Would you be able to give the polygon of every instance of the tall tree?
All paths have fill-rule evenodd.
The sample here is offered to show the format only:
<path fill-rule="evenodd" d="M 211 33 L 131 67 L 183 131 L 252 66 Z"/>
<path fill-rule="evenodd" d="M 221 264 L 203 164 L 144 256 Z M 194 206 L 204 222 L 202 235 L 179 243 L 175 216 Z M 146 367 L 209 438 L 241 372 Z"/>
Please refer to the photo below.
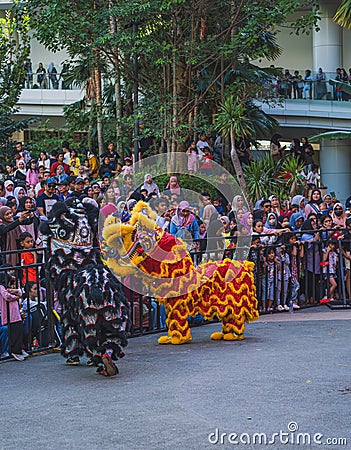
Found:
<path fill-rule="evenodd" d="M 216 118 L 216 126 L 219 132 L 224 136 L 230 136 L 231 148 L 231 157 L 238 182 L 244 195 L 248 199 L 250 199 L 243 171 L 236 148 L 236 142 L 241 139 L 246 139 L 255 140 L 262 137 L 266 134 L 270 134 L 278 124 L 276 120 L 267 115 L 249 99 L 245 100 L 234 96 L 229 96 L 224 102 L 220 104 L 220 111 Z"/>
<path fill-rule="evenodd" d="M 86 80 L 94 90 L 92 97 L 96 113 L 99 154 L 103 154 L 102 101 L 101 61 L 100 48 L 97 42 L 102 33 L 108 32 L 108 23 L 105 23 L 105 11 L 108 6 L 103 0 L 71 0 L 65 1 L 53 0 L 49 2 L 45 0 L 27 0 L 27 6 L 32 20 L 31 25 L 35 30 L 35 37 L 50 50 L 54 52 L 63 49 L 67 51 L 71 59 L 71 65 L 83 60 L 89 69 L 89 76 Z"/>
<path fill-rule="evenodd" d="M 0 143 L 2 146 L 6 144 L 14 132 L 24 129 L 28 126 L 29 121 L 17 121 L 12 119 L 11 116 L 16 110 L 15 106 L 19 98 L 24 85 L 25 75 L 25 64 L 30 52 L 29 39 L 29 18 L 26 12 L 26 8 L 21 5 L 16 0 L 12 9 L 6 12 L 4 17 L 0 19 Z"/>

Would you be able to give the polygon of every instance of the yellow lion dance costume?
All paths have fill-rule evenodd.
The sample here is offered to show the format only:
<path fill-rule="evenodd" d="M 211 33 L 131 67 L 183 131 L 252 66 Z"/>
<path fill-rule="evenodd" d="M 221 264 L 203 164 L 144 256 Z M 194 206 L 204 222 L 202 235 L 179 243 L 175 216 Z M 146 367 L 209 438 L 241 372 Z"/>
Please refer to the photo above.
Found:
<path fill-rule="evenodd" d="M 222 339 L 231 341 L 244 339 L 245 322 L 250 322 L 258 319 L 256 292 L 253 274 L 253 263 L 247 261 L 241 262 L 226 259 L 216 262 L 208 262 L 195 267 L 184 242 L 159 228 L 155 221 L 156 215 L 145 202 L 138 202 L 128 223 L 122 223 L 118 217 L 110 216 L 106 218 L 102 233 L 102 252 L 107 264 L 117 276 L 135 275 L 142 278 L 144 283 L 150 287 L 159 303 L 163 303 L 166 307 L 168 335 L 160 337 L 158 341 L 161 344 L 182 344 L 192 340 L 188 317 L 202 314 L 205 319 L 210 320 L 216 317 L 222 321 L 222 332 L 216 332 L 211 335 L 212 339 L 218 340 Z"/>

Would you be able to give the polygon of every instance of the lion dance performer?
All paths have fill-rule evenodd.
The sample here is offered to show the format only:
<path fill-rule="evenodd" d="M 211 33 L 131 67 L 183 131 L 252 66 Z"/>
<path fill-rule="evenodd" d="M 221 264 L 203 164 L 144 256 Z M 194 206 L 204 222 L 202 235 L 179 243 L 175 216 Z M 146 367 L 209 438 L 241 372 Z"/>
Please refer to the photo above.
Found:
<path fill-rule="evenodd" d="M 103 237 L 102 251 L 108 266 L 119 276 L 125 276 L 133 273 L 142 278 L 145 284 L 148 284 L 155 295 L 157 301 L 166 306 L 168 335 L 159 338 L 159 344 L 182 344 L 192 340 L 188 318 L 201 314 L 208 320 L 216 317 L 222 321 L 222 331 L 213 333 L 210 338 L 217 340 L 223 339 L 232 341 L 244 339 L 245 322 L 255 321 L 258 317 L 256 293 L 253 276 L 253 263 L 235 261 L 228 259 L 216 262 L 208 262 L 195 267 L 184 242 L 165 232 L 155 224 L 155 214 L 146 203 L 138 202 L 128 223 L 123 223 L 119 218 L 112 215 L 106 218 L 102 232 Z"/>
<path fill-rule="evenodd" d="M 122 347 L 127 346 L 127 332 L 129 307 L 118 280 L 104 265 L 99 254 L 94 245 L 97 230 L 98 214 L 97 208 L 89 204 L 83 204 L 77 198 L 63 202 L 57 202 L 51 210 L 49 220 L 41 225 L 41 229 L 44 234 L 51 236 L 51 255 L 48 261 L 48 268 L 53 284 L 63 308 L 63 312 L 61 320 L 63 328 L 63 340 L 61 353 L 66 359 L 66 365 L 80 365 L 80 357 L 85 353 L 89 357 L 88 365 L 96 365 L 99 373 L 104 376 L 112 376 L 117 374 L 118 370 L 114 361 L 123 356 Z"/>

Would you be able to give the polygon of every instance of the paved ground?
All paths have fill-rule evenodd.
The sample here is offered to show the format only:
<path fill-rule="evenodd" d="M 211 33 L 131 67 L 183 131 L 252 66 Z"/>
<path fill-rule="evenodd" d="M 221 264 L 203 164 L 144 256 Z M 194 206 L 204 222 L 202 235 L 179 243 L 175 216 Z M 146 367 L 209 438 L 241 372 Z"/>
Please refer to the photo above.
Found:
<path fill-rule="evenodd" d="M 245 342 L 211 342 L 208 337 L 220 325 L 209 325 L 193 329 L 193 343 L 183 346 L 159 346 L 155 335 L 130 340 L 126 357 L 119 363 L 120 373 L 118 378 L 105 380 L 88 367 L 66 367 L 62 358 L 57 354 L 34 357 L 24 363 L 8 362 L 0 364 L 1 402 L 0 429 L 0 449 L 110 449 L 135 450 L 182 449 L 239 448 L 244 449 L 269 448 L 280 449 L 314 448 L 351 449 L 350 416 L 351 392 L 350 326 L 351 313 L 342 311 L 332 312 L 326 306 L 292 315 L 286 313 L 264 317 L 261 321 L 248 325 Z M 311 434 L 312 444 L 314 433 L 323 434 L 315 440 L 327 444 L 327 438 L 347 438 L 347 445 L 292 444 L 298 432 Z M 252 443 L 254 433 L 266 433 L 269 440 L 273 433 L 288 432 L 288 423 L 291 431 L 289 435 L 275 436 L 275 443 L 266 446 Z M 224 435 L 220 444 L 220 433 L 237 433 L 238 437 Z M 288 439 L 289 444 L 280 443 L 280 439 Z M 297 432 L 293 432 L 296 423 L 299 428 Z"/>

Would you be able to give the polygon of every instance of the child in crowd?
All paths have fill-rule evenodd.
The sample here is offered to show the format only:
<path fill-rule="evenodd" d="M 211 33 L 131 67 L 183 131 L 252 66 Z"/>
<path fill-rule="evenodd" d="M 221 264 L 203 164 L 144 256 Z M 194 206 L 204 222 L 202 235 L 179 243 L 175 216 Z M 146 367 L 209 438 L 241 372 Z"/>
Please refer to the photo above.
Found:
<path fill-rule="evenodd" d="M 256 288 L 256 295 L 259 300 L 261 298 L 262 290 L 260 285 L 260 281 L 263 275 L 263 250 L 262 252 L 263 245 L 261 244 L 259 236 L 252 236 L 252 239 L 248 257 L 247 259 L 255 264 L 254 269 L 254 281 Z M 265 300 L 262 300 L 262 303 L 259 308 L 259 312 L 265 312 L 266 308 Z"/>
<path fill-rule="evenodd" d="M 278 262 L 274 248 L 269 248 L 266 257 L 264 260 L 264 273 L 262 281 L 262 308 L 265 309 L 267 299 L 267 312 L 273 313 L 273 304 L 275 296 L 275 291 L 277 276 L 277 266 Z"/>
<path fill-rule="evenodd" d="M 312 167 L 308 174 L 307 173 L 306 182 L 309 189 L 314 189 L 318 188 L 318 181 L 321 185 L 322 188 L 324 186 L 320 177 L 318 173 L 318 166 L 316 165 L 312 165 Z"/>
<path fill-rule="evenodd" d="M 281 246 L 278 251 L 278 255 L 277 259 L 278 263 L 277 268 L 277 310 L 280 311 L 289 310 L 289 307 L 286 302 L 287 301 L 287 297 L 289 281 L 291 275 L 290 268 L 290 259 L 285 246 Z"/>
<path fill-rule="evenodd" d="M 219 197 L 215 197 L 213 201 L 213 205 L 216 209 L 219 215 L 220 216 L 224 216 L 225 214 L 222 204 L 222 199 Z"/>
<path fill-rule="evenodd" d="M 28 341 L 28 334 L 34 341 L 40 337 L 41 345 L 44 346 L 48 345 L 48 333 L 46 329 L 41 332 L 42 323 L 47 319 L 47 312 L 46 301 L 41 292 L 40 293 L 40 303 L 38 299 L 38 286 L 36 282 L 29 281 L 25 286 L 25 293 L 26 293 L 21 310 L 21 316 L 24 321 L 25 335 L 25 341 Z M 31 330 L 31 333 L 29 333 L 29 326 Z M 29 343 L 31 345 L 31 339 Z"/>
<path fill-rule="evenodd" d="M 17 361 L 24 361 L 25 358 L 29 356 L 22 348 L 23 338 L 23 326 L 19 306 L 19 301 L 22 294 L 20 289 L 11 288 L 12 277 L 4 271 L 0 271 L 0 307 L 2 323 L 3 326 L 10 324 L 10 337 L 9 346 L 11 354 Z"/>
<path fill-rule="evenodd" d="M 192 141 L 186 152 L 186 153 L 188 160 L 188 170 L 190 174 L 194 174 L 198 169 L 198 149 L 197 149 L 195 141 Z"/>
<path fill-rule="evenodd" d="M 124 165 L 121 169 L 121 173 L 123 176 L 128 174 L 129 175 L 133 175 L 134 173 L 134 168 L 132 162 L 132 158 L 130 157 L 125 157 L 124 160 Z"/>
<path fill-rule="evenodd" d="M 204 154 L 202 157 L 202 162 L 201 169 L 203 173 L 207 176 L 211 176 L 212 175 L 213 163 L 213 157 L 210 153 L 210 151 L 209 147 L 204 147 Z"/>
<path fill-rule="evenodd" d="M 290 307 L 290 302 L 292 303 L 293 309 L 299 309 L 300 307 L 298 304 L 298 292 L 300 287 L 299 278 L 300 271 L 299 270 L 299 260 L 302 260 L 304 252 L 304 248 L 297 239 L 296 233 L 287 233 L 285 237 L 285 241 L 287 244 L 287 251 L 289 255 L 290 259 L 291 283 L 291 291 L 289 305 Z"/>
<path fill-rule="evenodd" d="M 25 284 L 29 281 L 36 282 L 38 281 L 37 270 L 35 267 L 25 267 L 30 265 L 37 264 L 37 254 L 34 252 L 28 251 L 21 253 L 21 264 L 23 268 L 23 274 L 22 283 Z M 34 245 L 34 241 L 32 235 L 28 232 L 22 232 L 19 238 L 19 243 L 21 248 L 25 250 L 33 249 Z"/>
<path fill-rule="evenodd" d="M 333 295 L 337 287 L 337 268 L 338 262 L 337 243 L 335 240 L 331 239 L 328 244 L 328 245 L 323 251 L 323 261 L 328 262 L 329 268 L 329 273 L 327 267 L 323 267 L 324 278 L 327 279 L 329 275 L 329 282 L 330 286 L 329 293 L 329 299 L 333 301 Z"/>

